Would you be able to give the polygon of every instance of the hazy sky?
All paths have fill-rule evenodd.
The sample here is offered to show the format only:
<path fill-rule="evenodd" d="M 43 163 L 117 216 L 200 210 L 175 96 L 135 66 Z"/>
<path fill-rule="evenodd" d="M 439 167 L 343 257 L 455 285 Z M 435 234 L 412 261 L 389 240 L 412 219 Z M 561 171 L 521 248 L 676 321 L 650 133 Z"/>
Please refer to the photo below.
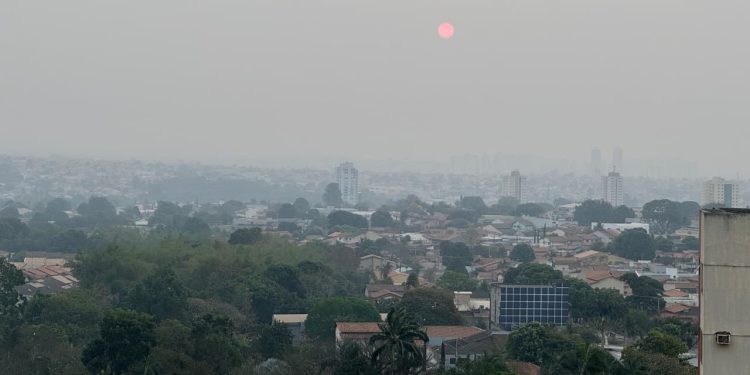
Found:
<path fill-rule="evenodd" d="M 52 1 L 4 0 L 0 2 L 0 153 L 54 154 L 150 159 L 185 159 L 213 161 L 298 160 L 302 163 L 316 158 L 446 160 L 451 154 L 504 152 L 586 160 L 592 147 L 601 147 L 606 156 L 618 144 L 629 158 L 702 159 L 701 166 L 725 173 L 750 175 L 748 139 L 750 134 L 750 2 L 743 0 L 512 0 L 405 0 L 129 1 L 79 0 Z M 454 24 L 456 33 L 450 41 L 437 38 L 437 26 L 446 20 Z"/>

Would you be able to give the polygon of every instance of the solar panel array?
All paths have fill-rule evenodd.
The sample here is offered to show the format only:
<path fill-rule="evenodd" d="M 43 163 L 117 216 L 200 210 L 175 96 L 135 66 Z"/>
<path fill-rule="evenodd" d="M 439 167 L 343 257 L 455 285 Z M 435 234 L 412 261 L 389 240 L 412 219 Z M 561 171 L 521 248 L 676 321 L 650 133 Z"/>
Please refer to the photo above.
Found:
<path fill-rule="evenodd" d="M 565 286 L 519 285 L 502 285 L 498 287 L 498 295 L 496 299 L 497 309 L 497 323 L 505 330 L 513 330 L 529 322 L 537 322 L 561 327 L 567 323 L 569 315 L 569 288 Z"/>

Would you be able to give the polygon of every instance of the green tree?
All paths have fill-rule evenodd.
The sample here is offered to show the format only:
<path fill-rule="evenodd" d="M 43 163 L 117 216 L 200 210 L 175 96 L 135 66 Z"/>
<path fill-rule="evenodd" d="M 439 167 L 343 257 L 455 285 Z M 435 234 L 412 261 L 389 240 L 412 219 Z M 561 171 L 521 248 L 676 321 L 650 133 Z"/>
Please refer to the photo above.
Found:
<path fill-rule="evenodd" d="M 515 216 L 539 216 L 545 212 L 545 208 L 539 204 L 535 203 L 524 203 L 518 205 L 515 211 Z"/>
<path fill-rule="evenodd" d="M 677 358 L 679 354 L 687 352 L 688 348 L 679 338 L 658 330 L 651 330 L 647 336 L 639 340 L 635 345 L 638 350 L 649 353 L 661 354 L 670 357 Z"/>
<path fill-rule="evenodd" d="M 191 337 L 194 347 L 193 356 L 197 361 L 206 363 L 216 374 L 224 374 L 228 373 L 241 364 L 242 356 L 239 349 L 239 345 L 233 335 L 234 326 L 231 320 L 224 316 L 218 316 L 211 314 L 206 314 L 194 323 L 191 333 Z"/>
<path fill-rule="evenodd" d="M 293 205 L 289 203 L 283 203 L 279 208 L 277 212 L 277 215 L 279 219 L 289 219 L 297 217 L 298 213 L 298 212 L 294 205 Z"/>
<path fill-rule="evenodd" d="M 261 354 L 263 360 L 270 358 L 281 358 L 292 349 L 292 336 L 285 324 L 276 322 L 274 322 L 270 325 L 264 326 L 261 328 L 259 337 L 257 343 L 257 352 Z"/>
<path fill-rule="evenodd" d="M 17 314 L 18 310 L 16 305 L 21 300 L 15 288 L 16 286 L 24 284 L 25 281 L 22 272 L 8 262 L 6 258 L 0 256 L 0 317 L 6 317 Z"/>
<path fill-rule="evenodd" d="M 128 310 L 115 309 L 106 313 L 101 324 L 100 334 L 101 338 L 93 341 L 87 345 L 83 352 L 82 361 L 91 373 L 97 374 L 102 373 L 123 374 L 131 371 L 144 372 L 147 366 L 144 362 L 155 343 L 155 325 L 153 319 L 148 315 Z"/>
<path fill-rule="evenodd" d="M 46 205 L 45 211 L 48 213 L 57 212 L 62 212 L 70 210 L 72 207 L 70 201 L 64 198 L 58 197 L 48 202 Z"/>
<path fill-rule="evenodd" d="M 326 186 L 324 194 L 322 198 L 323 203 L 328 206 L 338 207 L 342 206 L 343 202 L 340 189 L 338 183 L 330 183 Z"/>
<path fill-rule="evenodd" d="M 687 364 L 683 364 L 679 359 L 660 354 L 650 353 L 639 351 L 633 345 L 625 348 L 622 355 L 623 369 L 623 374 L 634 375 L 650 375 L 654 374 L 673 375 L 697 375 L 697 369 Z"/>
<path fill-rule="evenodd" d="M 661 296 L 663 289 L 662 284 L 657 280 L 644 276 L 638 276 L 634 273 L 627 273 L 620 278 L 629 285 L 633 294 L 625 299 L 636 308 L 643 309 L 653 312 L 658 312 L 664 306 L 664 302 Z"/>
<path fill-rule="evenodd" d="M 341 347 L 338 354 L 335 367 L 333 373 L 335 375 L 378 375 L 377 367 L 373 365 L 367 352 L 356 342 L 350 342 L 345 342 Z"/>
<path fill-rule="evenodd" d="M 439 246 L 440 252 L 443 263 L 447 270 L 457 272 L 466 273 L 465 267 L 471 264 L 473 257 L 471 251 L 466 244 L 459 242 L 442 241 Z"/>
<path fill-rule="evenodd" d="M 667 234 L 672 232 L 681 226 L 688 223 L 689 219 L 683 216 L 679 203 L 664 199 L 647 202 L 642 209 L 642 216 L 651 223 L 651 231 L 657 234 Z"/>
<path fill-rule="evenodd" d="M 10 206 L 4 208 L 0 210 L 0 219 L 18 219 L 20 218 L 20 214 L 17 208 L 15 207 Z"/>
<path fill-rule="evenodd" d="M 546 265 L 533 263 L 526 263 L 518 265 L 518 267 L 507 270 L 504 276 L 504 284 L 531 285 L 546 285 L 555 282 L 563 281 L 563 276 L 561 271 L 555 270 L 551 267 Z"/>
<path fill-rule="evenodd" d="M 453 301 L 453 293 L 445 290 L 432 288 L 416 288 L 406 292 L 398 306 L 418 319 L 421 324 L 428 325 L 459 325 L 464 321 L 458 312 Z"/>
<path fill-rule="evenodd" d="M 381 332 L 370 337 L 369 344 L 375 346 L 372 356 L 372 362 L 381 369 L 380 374 L 399 375 L 409 375 L 415 370 L 425 366 L 426 358 L 418 342 L 423 345 L 429 341 L 429 337 L 414 318 L 402 308 L 390 310 L 385 321 L 379 325 Z"/>
<path fill-rule="evenodd" d="M 482 213 L 487 210 L 487 206 L 480 196 L 465 196 L 460 199 L 457 206 L 460 208 L 468 210 L 472 210 L 481 214 Z"/>
<path fill-rule="evenodd" d="M 470 361 L 465 361 L 458 364 L 458 366 L 448 371 L 447 374 L 454 375 L 486 375 L 490 374 L 497 375 L 513 375 L 508 370 L 502 357 L 496 354 L 486 353 L 480 357 Z"/>
<path fill-rule="evenodd" d="M 187 303 L 188 291 L 177 278 L 172 268 L 163 267 L 158 269 L 135 286 L 135 287 L 128 297 L 130 305 L 133 309 L 147 313 L 160 320 L 169 318 L 178 319 L 182 317 L 187 307 Z"/>
<path fill-rule="evenodd" d="M 370 219 L 372 227 L 395 227 L 395 222 L 388 211 L 382 210 L 376 210 L 372 215 Z"/>
<path fill-rule="evenodd" d="M 510 256 L 511 259 L 518 262 L 525 263 L 531 262 L 535 260 L 535 257 L 533 249 L 531 246 L 525 243 L 521 243 L 516 245 L 515 245 L 511 251 Z"/>
<path fill-rule="evenodd" d="M 380 316 L 374 306 L 370 303 L 361 299 L 350 297 L 332 297 L 320 301 L 314 304 L 310 310 L 305 323 L 306 334 L 311 337 L 321 339 L 329 339 L 334 337 L 336 322 L 376 322 L 380 320 Z"/>
<path fill-rule="evenodd" d="M 248 245 L 253 244 L 259 242 L 262 238 L 262 232 L 261 228 L 256 227 L 252 228 L 244 228 L 238 229 L 231 233 L 228 243 L 234 245 Z"/>
<path fill-rule="evenodd" d="M 30 232 L 28 226 L 16 218 L 2 218 L 0 221 L 0 240 L 11 240 L 16 239 L 23 238 L 28 236 Z"/>
<path fill-rule="evenodd" d="M 299 197 L 301 198 L 297 198 L 294 202 L 293 205 L 297 213 L 300 217 L 305 217 L 305 216 L 309 210 L 310 210 L 311 206 L 307 199 L 303 198 Z"/>
<path fill-rule="evenodd" d="M 68 340 L 78 347 L 96 338 L 99 330 L 98 322 L 102 319 L 103 314 L 95 299 L 88 289 L 78 288 L 80 289 L 52 295 L 39 294 L 29 301 L 24 308 L 24 320 L 31 325 L 48 325 L 60 327 L 64 330 Z"/>
<path fill-rule="evenodd" d="M 670 252 L 674 250 L 674 244 L 672 241 L 665 237 L 661 236 L 654 238 L 654 243 L 656 250 L 668 252 Z"/>
<path fill-rule="evenodd" d="M 655 244 L 653 239 L 644 229 L 629 229 L 624 232 L 614 240 L 614 250 L 617 255 L 634 260 L 652 260 L 655 256 Z"/>
<path fill-rule="evenodd" d="M 633 210 L 626 206 L 622 205 L 613 209 L 610 217 L 609 222 L 618 223 L 625 223 L 627 218 L 636 218 L 635 214 Z"/>
<path fill-rule="evenodd" d="M 592 222 L 607 222 L 612 218 L 613 208 L 608 202 L 597 200 L 586 200 L 574 210 L 574 220 L 581 226 L 589 227 Z"/>
<path fill-rule="evenodd" d="M 181 231 L 187 233 L 200 235 L 201 234 L 205 235 L 210 234 L 211 230 L 208 224 L 202 220 L 198 218 L 194 217 L 190 217 L 185 219 L 181 227 Z"/>
<path fill-rule="evenodd" d="M 72 229 L 56 234 L 50 245 L 57 250 L 61 252 L 73 253 L 83 249 L 88 245 L 88 239 L 85 233 L 79 230 Z"/>
<path fill-rule="evenodd" d="M 338 210 L 331 212 L 328 216 L 328 221 L 329 225 L 334 226 L 348 226 L 365 229 L 369 227 L 369 223 L 365 217 L 350 212 Z"/>
<path fill-rule="evenodd" d="M 124 222 L 118 217 L 116 208 L 104 197 L 91 196 L 87 202 L 82 203 L 78 206 L 77 211 L 80 215 L 78 223 L 84 226 L 106 226 L 118 224 L 122 224 Z"/>
<path fill-rule="evenodd" d="M 520 202 L 519 202 L 517 198 L 513 197 L 501 197 L 495 205 L 491 206 L 488 212 L 495 214 L 508 215 L 513 214 L 516 210 Z"/>
<path fill-rule="evenodd" d="M 415 288 L 419 287 L 419 278 L 417 272 L 410 272 L 407 279 L 406 284 L 407 287 L 411 288 Z"/>
<path fill-rule="evenodd" d="M 466 273 L 462 273 L 450 271 L 446 271 L 440 278 L 437 283 L 439 287 L 449 291 L 473 291 L 476 287 L 476 281 L 470 278 Z"/>
<path fill-rule="evenodd" d="M 698 240 L 696 237 L 692 236 L 688 236 L 684 238 L 683 238 L 681 242 L 684 247 L 688 250 L 697 250 L 699 246 Z"/>

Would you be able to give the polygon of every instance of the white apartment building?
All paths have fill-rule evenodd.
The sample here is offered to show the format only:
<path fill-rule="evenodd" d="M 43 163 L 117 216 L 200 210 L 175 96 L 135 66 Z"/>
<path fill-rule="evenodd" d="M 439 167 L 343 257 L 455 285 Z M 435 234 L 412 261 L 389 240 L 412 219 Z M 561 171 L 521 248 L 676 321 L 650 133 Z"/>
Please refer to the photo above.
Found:
<path fill-rule="evenodd" d="M 521 175 L 518 170 L 513 170 L 511 174 L 502 176 L 502 180 L 500 188 L 500 196 L 505 197 L 512 197 L 517 199 L 521 203 L 526 202 L 526 177 Z"/>
<path fill-rule="evenodd" d="M 358 202 L 359 194 L 358 171 L 351 162 L 344 162 L 336 168 L 336 176 L 343 201 L 351 205 L 356 205 Z"/>
<path fill-rule="evenodd" d="M 700 313 L 699 366 L 701 374 L 748 374 L 748 356 L 750 352 L 750 320 L 747 315 L 750 310 L 750 210 L 733 208 L 701 210 L 700 245 L 700 284 L 699 289 Z"/>
<path fill-rule="evenodd" d="M 623 177 L 617 172 L 613 171 L 606 176 L 602 176 L 602 199 L 611 204 L 614 208 L 623 205 L 624 196 L 623 189 Z"/>
<path fill-rule="evenodd" d="M 732 208 L 740 207 L 739 196 L 739 187 L 737 183 L 729 182 L 722 178 L 718 177 L 715 177 L 710 180 L 703 183 L 703 185 L 701 205 L 714 204 L 720 204 L 725 207 Z"/>

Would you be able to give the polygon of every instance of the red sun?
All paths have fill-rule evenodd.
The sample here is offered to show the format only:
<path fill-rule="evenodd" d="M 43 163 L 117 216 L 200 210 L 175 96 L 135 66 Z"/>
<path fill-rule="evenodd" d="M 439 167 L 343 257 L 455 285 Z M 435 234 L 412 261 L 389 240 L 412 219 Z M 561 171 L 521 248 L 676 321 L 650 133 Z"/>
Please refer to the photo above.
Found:
<path fill-rule="evenodd" d="M 447 22 L 446 22 L 439 24 L 438 30 L 438 34 L 440 38 L 445 39 L 449 39 L 453 36 L 454 32 L 454 27 L 451 23 Z"/>

